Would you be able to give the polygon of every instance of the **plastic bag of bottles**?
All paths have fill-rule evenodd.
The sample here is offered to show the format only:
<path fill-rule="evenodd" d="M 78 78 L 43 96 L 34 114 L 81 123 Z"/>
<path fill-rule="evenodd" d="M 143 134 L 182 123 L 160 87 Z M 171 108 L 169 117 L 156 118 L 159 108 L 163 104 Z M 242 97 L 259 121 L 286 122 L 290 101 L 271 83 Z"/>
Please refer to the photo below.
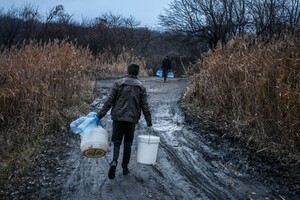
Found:
<path fill-rule="evenodd" d="M 162 74 L 162 72 L 163 74 L 162 69 L 158 69 L 156 73 L 156 76 L 161 77 L 164 75 Z"/>
<path fill-rule="evenodd" d="M 168 78 L 174 78 L 174 74 L 172 70 L 170 70 L 167 75 Z"/>
<path fill-rule="evenodd" d="M 92 130 L 98 126 L 102 126 L 103 128 L 103 124 L 98 120 L 97 113 L 95 112 L 90 112 L 88 115 L 81 117 L 77 119 L 70 124 L 70 129 L 72 133 L 83 135 L 83 134 L 88 133 Z"/>

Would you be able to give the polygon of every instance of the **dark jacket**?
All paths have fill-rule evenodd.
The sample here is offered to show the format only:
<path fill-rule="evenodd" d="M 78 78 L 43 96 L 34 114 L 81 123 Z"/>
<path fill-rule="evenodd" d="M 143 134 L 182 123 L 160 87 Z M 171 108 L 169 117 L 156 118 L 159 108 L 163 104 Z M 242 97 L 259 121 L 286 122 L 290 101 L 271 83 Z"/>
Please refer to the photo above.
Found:
<path fill-rule="evenodd" d="M 170 59 L 166 57 L 166 58 L 163 59 L 161 68 L 163 69 L 161 70 L 170 70 L 171 68 L 171 60 Z"/>
<path fill-rule="evenodd" d="M 124 121 L 131 122 L 137 124 L 139 120 L 141 115 L 142 110 L 146 120 L 148 126 L 152 126 L 151 114 L 147 100 L 147 96 L 146 89 L 138 79 L 136 76 L 131 75 L 127 75 L 127 76 L 115 82 L 107 99 L 102 108 L 98 114 L 99 119 L 105 116 L 108 111 L 112 108 L 111 114 L 112 120 L 117 121 Z"/>

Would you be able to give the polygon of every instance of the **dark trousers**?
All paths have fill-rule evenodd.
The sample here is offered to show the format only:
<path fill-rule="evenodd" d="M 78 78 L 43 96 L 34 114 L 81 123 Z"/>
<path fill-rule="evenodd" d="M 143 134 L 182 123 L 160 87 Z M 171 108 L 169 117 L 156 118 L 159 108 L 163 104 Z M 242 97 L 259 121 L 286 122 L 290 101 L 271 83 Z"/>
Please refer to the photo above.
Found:
<path fill-rule="evenodd" d="M 123 139 L 124 139 L 124 150 L 123 155 L 122 166 L 127 166 L 127 165 L 129 162 L 131 154 L 131 148 L 134 136 L 135 128 L 135 124 L 130 122 L 120 121 L 113 121 L 113 126 L 112 141 L 114 145 L 113 156 L 113 160 L 116 161 L 118 160 L 120 149 Z"/>
<path fill-rule="evenodd" d="M 167 79 L 168 72 L 169 70 L 167 69 L 163 69 L 163 73 L 164 81 L 168 80 Z"/>

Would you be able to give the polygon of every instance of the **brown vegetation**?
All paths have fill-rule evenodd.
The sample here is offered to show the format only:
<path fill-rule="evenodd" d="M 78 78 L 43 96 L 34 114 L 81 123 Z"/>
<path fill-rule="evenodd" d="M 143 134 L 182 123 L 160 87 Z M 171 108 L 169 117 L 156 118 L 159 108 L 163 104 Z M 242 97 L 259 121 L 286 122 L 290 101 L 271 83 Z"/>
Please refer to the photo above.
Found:
<path fill-rule="evenodd" d="M 300 162 L 300 120 L 300 43 L 299 38 L 287 37 L 267 43 L 241 38 L 233 40 L 225 47 L 220 45 L 215 49 L 202 56 L 191 72 L 193 77 L 185 98 L 186 102 L 192 105 L 197 114 L 203 116 L 208 116 L 214 119 L 225 119 L 227 125 L 232 128 L 234 135 L 242 138 L 248 145 L 251 144 L 257 148 L 257 152 L 266 152 L 277 157 L 284 162 Z"/>
<path fill-rule="evenodd" d="M 21 48 L 14 47 L 9 50 L 0 53 L 0 126 L 1 130 L 0 141 L 1 145 L 0 150 L 1 157 L 0 176 L 2 180 L 15 176 L 27 169 L 32 164 L 37 153 L 42 140 L 59 132 L 66 131 L 70 121 L 79 117 L 83 110 L 88 109 L 89 104 L 93 98 L 94 82 L 95 78 L 101 78 L 124 74 L 126 73 L 126 66 L 131 62 L 139 63 L 142 68 L 141 75 L 145 75 L 144 65 L 143 60 L 134 57 L 132 53 L 127 53 L 125 49 L 120 55 L 116 57 L 109 53 L 103 53 L 93 57 L 89 49 L 78 47 L 67 42 L 54 41 L 46 44 L 35 42 L 31 42 L 27 45 L 23 44 Z"/>

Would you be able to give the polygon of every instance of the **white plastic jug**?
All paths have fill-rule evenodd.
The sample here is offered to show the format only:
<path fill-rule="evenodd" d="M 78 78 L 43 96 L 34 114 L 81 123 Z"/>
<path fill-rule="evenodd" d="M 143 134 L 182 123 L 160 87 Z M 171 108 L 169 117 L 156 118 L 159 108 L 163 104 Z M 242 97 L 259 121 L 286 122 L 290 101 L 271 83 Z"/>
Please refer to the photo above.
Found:
<path fill-rule="evenodd" d="M 137 162 L 144 164 L 155 164 L 157 157 L 158 147 L 160 140 L 160 138 L 156 136 L 148 135 L 139 135 L 138 138 L 138 143 L 137 158 Z"/>
<path fill-rule="evenodd" d="M 92 158 L 96 158 L 101 157 L 106 155 L 108 148 L 108 134 L 106 130 L 100 126 L 98 126 L 94 128 L 89 132 L 85 133 L 82 135 L 81 136 L 81 142 L 80 147 L 82 152 L 84 156 Z"/>

